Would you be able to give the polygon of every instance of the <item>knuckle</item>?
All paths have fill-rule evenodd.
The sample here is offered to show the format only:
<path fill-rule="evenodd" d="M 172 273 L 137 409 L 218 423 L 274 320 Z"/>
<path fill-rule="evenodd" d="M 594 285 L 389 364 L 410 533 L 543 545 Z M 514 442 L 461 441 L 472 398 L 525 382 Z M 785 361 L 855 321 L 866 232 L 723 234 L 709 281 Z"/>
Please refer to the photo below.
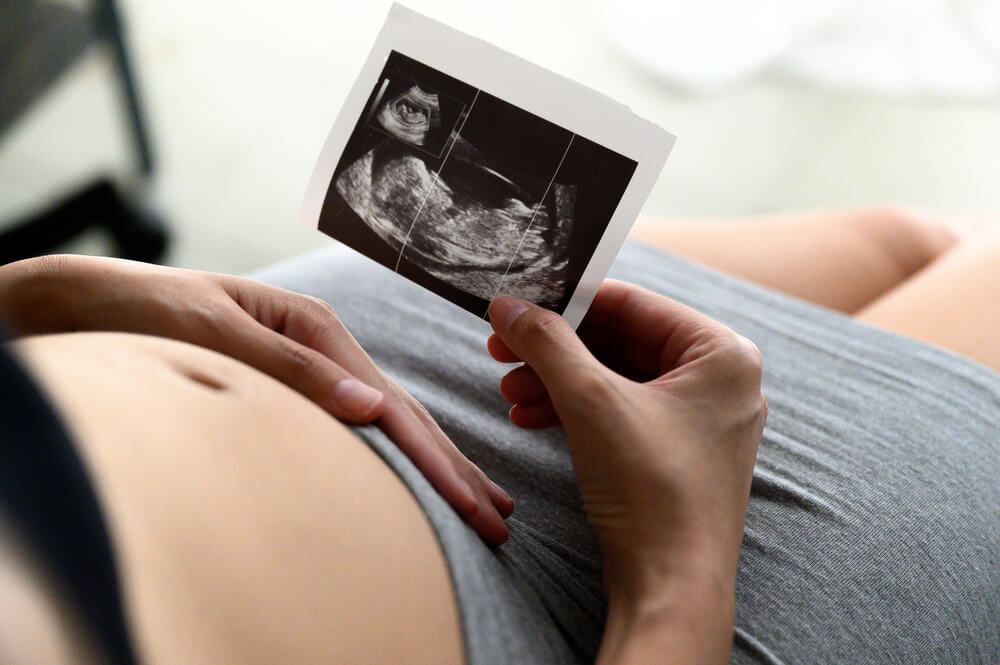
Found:
<path fill-rule="evenodd" d="M 195 305 L 189 311 L 194 321 L 194 330 L 200 345 L 212 348 L 219 348 L 227 339 L 236 323 L 232 314 L 225 306 L 221 306 L 213 303 Z"/>
<path fill-rule="evenodd" d="M 722 375 L 728 380 L 741 386 L 754 387 L 759 392 L 763 369 L 763 357 L 758 347 L 748 339 L 731 331 L 727 331 L 719 342 L 716 359 Z"/>
<path fill-rule="evenodd" d="M 533 310 L 515 321 L 516 333 L 524 337 L 540 339 L 551 339 L 556 336 L 562 321 L 558 315 L 548 310 Z"/>
<path fill-rule="evenodd" d="M 410 412 L 414 416 L 424 425 L 435 422 L 433 417 L 429 410 L 418 400 L 404 390 L 389 390 L 387 393 L 389 399 L 396 404 Z"/>
<path fill-rule="evenodd" d="M 556 316 L 551 312 L 547 310 L 534 310 L 521 317 L 517 322 L 520 323 L 524 332 L 534 335 L 551 335 L 557 324 Z"/>
<path fill-rule="evenodd" d="M 605 405 L 610 402 L 612 397 L 617 394 L 618 389 L 607 373 L 596 367 L 584 366 L 574 373 L 573 380 L 566 383 L 559 401 L 569 408 L 585 415 L 593 415 L 595 405 Z"/>
<path fill-rule="evenodd" d="M 436 427 L 436 421 L 428 409 L 421 403 L 417 400 L 412 398 L 408 402 L 410 407 L 413 411 L 419 422 L 424 426 L 428 428 Z"/>
<path fill-rule="evenodd" d="M 748 401 L 751 407 L 751 410 L 754 416 L 754 421 L 758 422 L 762 424 L 766 418 L 768 406 L 766 398 L 762 392 L 757 391 L 750 397 Z"/>
<path fill-rule="evenodd" d="M 758 443 L 767 421 L 768 413 L 768 405 L 766 397 L 763 393 L 758 393 L 748 408 L 748 421 L 751 425 L 754 433 L 753 440 Z"/>
<path fill-rule="evenodd" d="M 318 297 L 309 295 L 305 295 L 304 297 L 307 309 L 310 313 L 322 318 L 331 318 L 339 320 L 333 307 L 326 301 Z"/>
<path fill-rule="evenodd" d="M 750 340 L 744 337 L 740 336 L 741 342 L 744 348 L 742 355 L 742 366 L 743 370 L 751 380 L 759 384 L 761 380 L 763 372 L 763 356 L 758 346 Z"/>
<path fill-rule="evenodd" d="M 51 273 L 55 274 L 67 271 L 71 266 L 73 259 L 71 255 L 57 254 L 51 254 L 35 258 L 30 265 L 34 267 L 35 271 L 40 274 Z"/>
<path fill-rule="evenodd" d="M 284 346 L 282 353 L 287 374 L 295 380 L 300 380 L 307 376 L 309 376 L 315 371 L 316 363 L 315 352 L 307 348 L 289 340 Z"/>

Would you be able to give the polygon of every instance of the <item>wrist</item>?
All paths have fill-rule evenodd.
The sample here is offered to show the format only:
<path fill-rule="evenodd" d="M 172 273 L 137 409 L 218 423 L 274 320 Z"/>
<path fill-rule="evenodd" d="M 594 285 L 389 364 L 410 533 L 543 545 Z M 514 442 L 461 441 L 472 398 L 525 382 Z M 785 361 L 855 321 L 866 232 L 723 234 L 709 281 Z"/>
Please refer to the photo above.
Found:
<path fill-rule="evenodd" d="M 605 566 L 605 585 L 608 601 L 608 617 L 598 663 L 607 664 L 661 662 L 692 663 L 728 663 L 731 646 L 735 598 L 735 566 L 719 562 L 717 557 L 692 555 L 683 557 L 672 554 L 658 559 L 633 557 L 627 567 Z"/>

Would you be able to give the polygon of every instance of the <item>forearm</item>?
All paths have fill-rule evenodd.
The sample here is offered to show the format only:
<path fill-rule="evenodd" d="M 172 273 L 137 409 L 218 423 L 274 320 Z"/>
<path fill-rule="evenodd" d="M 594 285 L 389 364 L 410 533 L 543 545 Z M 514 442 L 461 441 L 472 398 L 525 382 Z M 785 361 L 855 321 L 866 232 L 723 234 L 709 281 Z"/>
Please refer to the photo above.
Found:
<path fill-rule="evenodd" d="M 664 574 L 627 571 L 622 575 L 606 576 L 609 607 L 604 636 L 597 660 L 598 665 L 657 664 L 688 665 L 721 665 L 729 662 L 732 639 L 734 606 L 735 566 L 707 564 L 705 560 L 697 560 L 689 566 L 670 566 Z"/>
<path fill-rule="evenodd" d="M 132 292 L 142 288 L 129 262 L 108 258 L 71 255 L 49 255 L 24 260 L 0 266 L 0 316 L 18 335 L 31 335 L 97 329 L 117 330 L 134 328 L 137 321 L 132 321 L 126 326 L 115 320 L 116 303 L 128 301 Z"/>
<path fill-rule="evenodd" d="M 17 333 L 25 335 L 65 330 L 64 309 L 57 304 L 59 289 L 57 284 L 60 272 L 65 268 L 65 257 L 55 256 L 45 256 L 15 262 L 0 266 L 0 317 Z"/>

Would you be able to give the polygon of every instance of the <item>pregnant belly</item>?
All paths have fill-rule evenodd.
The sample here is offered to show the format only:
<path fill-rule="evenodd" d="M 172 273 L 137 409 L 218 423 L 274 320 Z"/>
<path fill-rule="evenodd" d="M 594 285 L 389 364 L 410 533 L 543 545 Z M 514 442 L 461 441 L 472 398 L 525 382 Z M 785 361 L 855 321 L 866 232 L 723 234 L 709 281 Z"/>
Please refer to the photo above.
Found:
<path fill-rule="evenodd" d="M 411 495 L 394 473 L 357 437 L 313 403 L 253 368 L 211 351 L 162 338 L 116 333 L 78 333 L 25 339 L 14 345 L 67 421 L 92 477 L 107 517 L 124 582 L 128 618 L 143 662 L 399 662 L 406 653 L 432 663 L 461 660 L 461 641 L 454 598 L 446 565 L 430 525 Z"/>

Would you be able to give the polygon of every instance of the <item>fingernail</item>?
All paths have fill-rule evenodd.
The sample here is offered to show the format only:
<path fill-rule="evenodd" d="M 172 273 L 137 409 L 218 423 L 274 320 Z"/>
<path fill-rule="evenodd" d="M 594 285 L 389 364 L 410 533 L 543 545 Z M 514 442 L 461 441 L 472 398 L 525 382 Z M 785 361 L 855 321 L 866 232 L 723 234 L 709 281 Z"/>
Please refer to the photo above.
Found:
<path fill-rule="evenodd" d="M 494 482 L 493 485 L 500 493 L 504 500 L 508 503 L 512 505 L 514 504 L 512 497 L 501 487 Z"/>
<path fill-rule="evenodd" d="M 334 388 L 333 399 L 343 408 L 360 416 L 367 416 L 379 405 L 383 395 L 380 391 L 354 378 L 345 378 L 338 382 Z"/>
<path fill-rule="evenodd" d="M 488 311 L 490 319 L 497 329 L 506 330 L 513 322 L 517 317 L 530 308 L 530 305 L 526 302 L 508 295 L 501 295 L 494 299 L 491 304 Z"/>
<path fill-rule="evenodd" d="M 513 511 L 514 506 L 514 502 L 511 496 L 501 487 L 494 482 L 490 481 L 493 486 L 500 494 L 506 505 L 507 514 L 503 515 L 506 519 Z"/>

